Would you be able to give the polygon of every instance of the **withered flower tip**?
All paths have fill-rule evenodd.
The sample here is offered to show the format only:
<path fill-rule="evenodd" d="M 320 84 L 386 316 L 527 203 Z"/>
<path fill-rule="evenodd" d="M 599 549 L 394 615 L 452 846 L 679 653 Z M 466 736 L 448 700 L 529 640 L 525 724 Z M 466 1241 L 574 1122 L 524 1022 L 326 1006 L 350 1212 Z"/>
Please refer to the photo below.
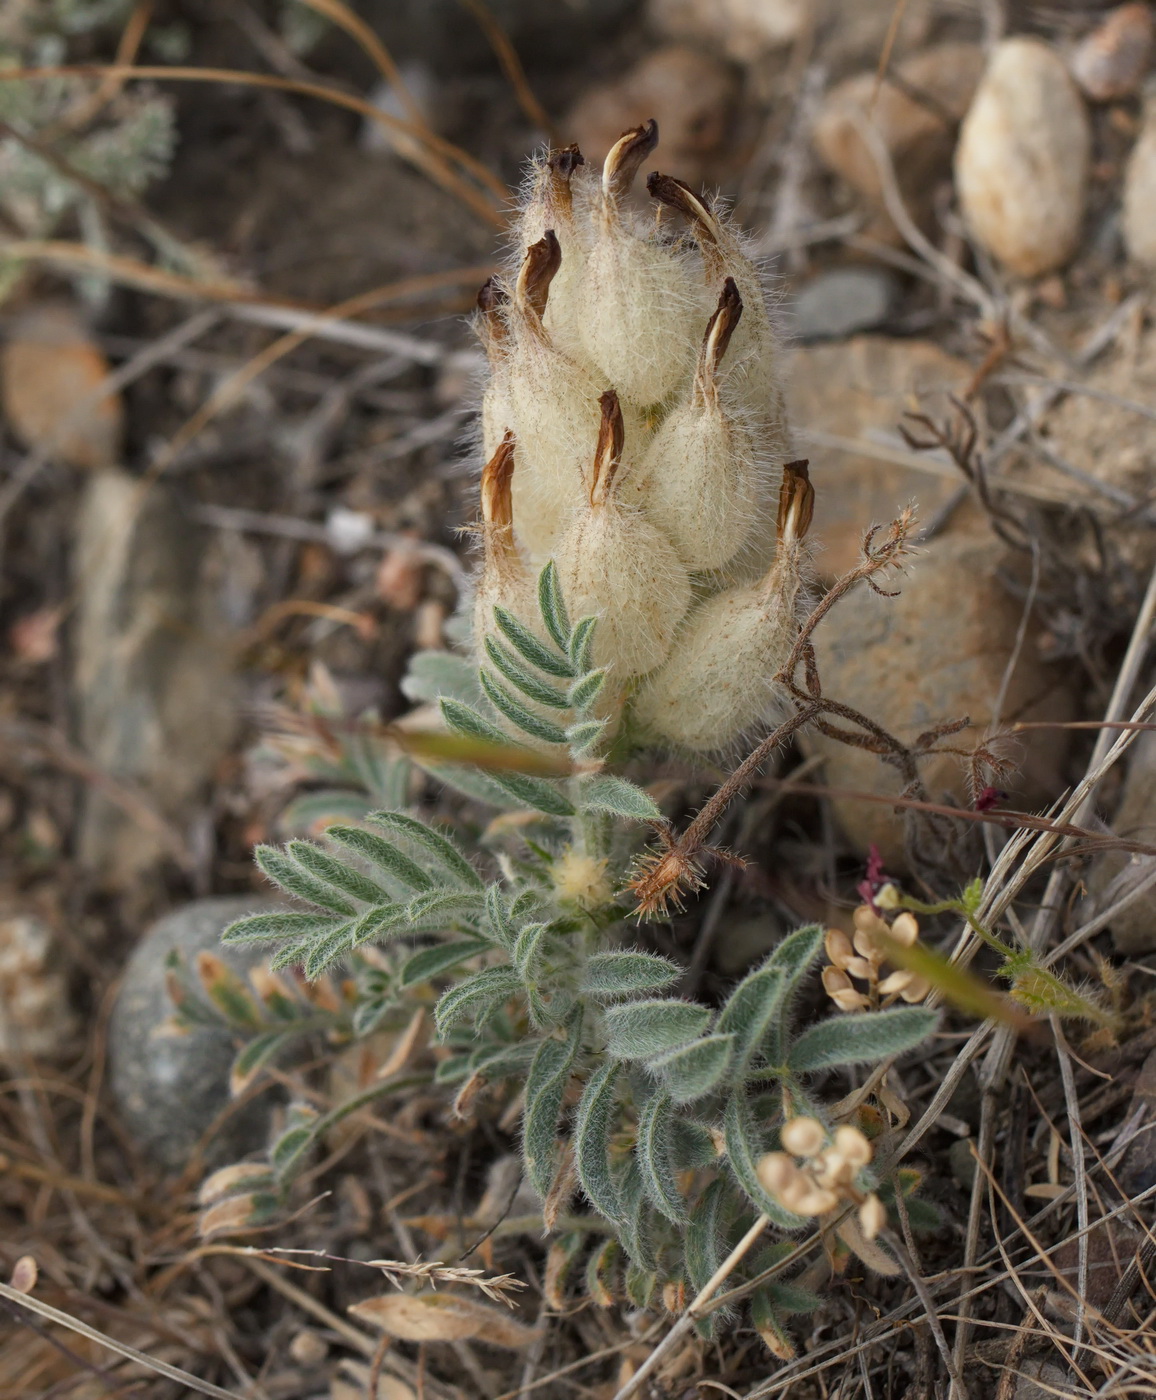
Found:
<path fill-rule="evenodd" d="M 814 504 L 814 489 L 809 478 L 809 459 L 803 459 L 785 464 L 780 492 L 777 525 L 779 539 L 785 543 L 798 543 L 806 537 L 813 518 Z"/>
<path fill-rule="evenodd" d="M 618 198 L 628 193 L 642 163 L 653 151 L 658 143 L 658 125 L 653 118 L 641 125 L 624 132 L 608 153 L 603 166 L 602 184 L 604 195 L 609 199 Z"/>
<path fill-rule="evenodd" d="M 533 311 L 540 321 L 545 312 L 550 286 L 561 265 L 561 247 L 553 229 L 547 229 L 541 238 L 527 249 L 519 272 L 516 293 L 520 305 Z"/>

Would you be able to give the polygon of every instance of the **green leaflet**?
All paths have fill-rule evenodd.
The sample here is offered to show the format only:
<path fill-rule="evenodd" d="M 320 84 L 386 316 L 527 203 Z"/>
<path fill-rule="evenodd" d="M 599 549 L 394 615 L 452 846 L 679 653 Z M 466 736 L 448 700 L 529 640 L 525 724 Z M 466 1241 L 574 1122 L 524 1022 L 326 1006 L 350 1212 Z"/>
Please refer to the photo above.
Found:
<path fill-rule="evenodd" d="M 614 1000 L 647 992 L 661 991 L 678 981 L 683 970 L 676 964 L 658 955 L 636 951 L 616 951 L 592 955 L 586 963 L 580 990 L 586 994 L 602 1000 Z"/>
<path fill-rule="evenodd" d="M 494 967 L 484 969 L 447 990 L 439 1000 L 435 1008 L 435 1023 L 438 1036 L 442 1039 L 451 1025 L 467 1016 L 473 1018 L 476 1024 L 482 1023 L 491 1012 L 515 995 L 520 989 L 520 980 L 514 970 L 508 967 Z"/>
<path fill-rule="evenodd" d="M 803 978 L 822 952 L 825 930 L 819 925 L 807 925 L 793 932 L 775 948 L 763 967 L 780 971 L 783 976 L 782 1012 L 770 1020 L 763 1043 L 766 1061 L 773 1064 L 781 1063 L 787 1042 L 787 1027 L 793 998 Z"/>
<path fill-rule="evenodd" d="M 741 1083 L 750 1069 L 757 1066 L 762 1048 L 776 1024 L 785 1014 L 785 978 L 783 968 L 774 966 L 769 960 L 750 974 L 732 991 L 719 1017 L 718 1030 L 734 1035 L 733 1080 L 736 1085 Z"/>
<path fill-rule="evenodd" d="M 562 745 L 566 743 L 566 733 L 562 727 L 540 716 L 523 703 L 504 686 L 492 677 L 488 671 L 483 670 L 479 673 L 482 688 L 488 700 L 514 725 L 523 732 L 544 742 Z"/>
<path fill-rule="evenodd" d="M 538 602 L 543 621 L 553 641 L 565 653 L 569 652 L 571 639 L 571 626 L 562 593 L 556 565 L 552 559 L 540 573 L 538 581 Z"/>
<path fill-rule="evenodd" d="M 494 609 L 494 615 L 498 628 L 524 659 L 545 672 L 562 679 L 571 679 L 575 673 L 567 658 L 552 651 L 546 646 L 522 623 L 504 607 L 497 605 Z"/>
<path fill-rule="evenodd" d="M 293 840 L 288 843 L 287 850 L 289 855 L 316 877 L 357 900 L 367 903 L 376 904 L 390 901 L 391 897 L 387 890 L 357 870 L 330 855 L 313 843 L 305 840 Z"/>
<path fill-rule="evenodd" d="M 657 1209 L 676 1226 L 685 1223 L 687 1216 L 686 1206 L 678 1189 L 671 1160 L 671 1130 L 674 1117 L 671 1097 L 659 1090 L 646 1101 L 639 1118 L 635 1154 L 646 1195 Z"/>
<path fill-rule="evenodd" d="M 563 1042 L 551 1037 L 542 1042 L 531 1065 L 525 1087 L 525 1110 L 523 1118 L 523 1156 L 528 1179 L 539 1196 L 545 1200 L 550 1188 L 556 1167 L 556 1141 L 565 1092 L 579 1044 L 581 1019 L 576 1017 L 568 1040 Z"/>
<path fill-rule="evenodd" d="M 248 1041 L 235 1058 L 230 1073 L 230 1095 L 235 1098 L 250 1085 L 263 1067 L 276 1057 L 281 1050 L 295 1039 L 300 1032 L 293 1029 L 278 1029 L 265 1032 Z"/>
<path fill-rule="evenodd" d="M 487 951 L 489 945 L 481 940 L 471 939 L 443 944 L 421 950 L 408 959 L 401 970 L 399 981 L 401 987 L 406 988 L 429 980 Z"/>
<path fill-rule="evenodd" d="M 788 1066 L 793 1073 L 808 1073 L 831 1067 L 881 1060 L 917 1047 L 934 1029 L 938 1019 L 936 1012 L 920 1007 L 906 1007 L 883 1011 L 873 1011 L 833 1016 L 809 1028 L 791 1046 L 787 1059 Z"/>
<path fill-rule="evenodd" d="M 456 844 L 427 824 L 402 811 L 376 811 L 368 815 L 368 820 L 407 839 L 440 866 L 452 882 L 468 889 L 484 889 L 485 883 Z"/>
<path fill-rule="evenodd" d="M 222 933 L 222 942 L 236 944 L 293 940 L 297 942 L 309 937 L 318 937 L 347 921 L 343 918 L 321 914 L 275 911 L 268 913 L 246 916 L 231 923 Z"/>
<path fill-rule="evenodd" d="M 605 774 L 596 776 L 584 781 L 580 790 L 580 804 L 585 809 L 604 811 L 632 821 L 644 821 L 661 820 L 662 813 L 649 796 L 640 788 L 623 778 Z"/>
<path fill-rule="evenodd" d="M 571 685 L 568 694 L 569 705 L 576 711 L 586 710 L 594 703 L 604 686 L 607 674 L 604 668 L 585 673 Z"/>
<path fill-rule="evenodd" d="M 672 1100 L 681 1105 L 689 1103 L 711 1092 L 726 1076 L 733 1052 L 734 1036 L 729 1034 L 713 1034 L 691 1042 L 648 1061 L 647 1067 L 662 1080 Z"/>
<path fill-rule="evenodd" d="M 348 953 L 353 945 L 353 931 L 357 921 L 351 918 L 312 943 L 307 952 L 303 964 L 304 975 L 309 980 L 315 980 L 330 966 Z"/>
<path fill-rule="evenodd" d="M 356 913 L 356 905 L 321 879 L 317 878 L 283 851 L 268 845 L 258 845 L 254 851 L 255 860 L 267 877 L 291 895 L 337 914 L 350 915 Z"/>
<path fill-rule="evenodd" d="M 400 685 L 403 696 L 416 703 L 433 703 L 444 697 L 474 704 L 480 697 L 476 666 L 467 658 L 444 651 L 420 651 L 410 659 L 408 670 Z"/>
<path fill-rule="evenodd" d="M 549 708 L 563 710 L 572 708 L 568 694 L 540 678 L 514 654 L 491 635 L 486 635 L 483 643 L 488 659 L 501 676 L 530 699 Z"/>
<path fill-rule="evenodd" d="M 568 650 L 575 672 L 580 675 L 590 672 L 593 662 L 593 639 L 597 621 L 596 617 L 583 617 L 573 629 Z"/>
<path fill-rule="evenodd" d="M 376 865 L 411 890 L 418 892 L 432 889 L 434 880 L 394 844 L 360 827 L 335 825 L 327 828 L 326 835 L 333 841 Z"/>
<path fill-rule="evenodd" d="M 728 1163 L 739 1184 L 758 1210 L 778 1226 L 789 1231 L 798 1230 L 806 1224 L 806 1220 L 788 1211 L 764 1190 L 757 1176 L 756 1165 L 766 1150 L 750 1119 L 749 1109 L 744 1101 L 736 1094 L 731 1097 L 724 1114 L 724 1133 Z"/>
<path fill-rule="evenodd" d="M 712 1016 L 708 1009 L 693 1003 L 671 999 L 654 999 L 627 1003 L 609 1008 L 604 1014 L 607 1037 L 606 1052 L 618 1059 L 648 1059 L 685 1044 L 703 1033 Z"/>
<path fill-rule="evenodd" d="M 616 1223 L 622 1219 L 622 1206 L 610 1167 L 609 1148 L 617 1102 L 617 1086 L 620 1070 L 618 1062 L 609 1059 L 589 1080 L 577 1106 L 574 1131 L 575 1163 L 581 1185 L 592 1205 L 608 1220 Z"/>

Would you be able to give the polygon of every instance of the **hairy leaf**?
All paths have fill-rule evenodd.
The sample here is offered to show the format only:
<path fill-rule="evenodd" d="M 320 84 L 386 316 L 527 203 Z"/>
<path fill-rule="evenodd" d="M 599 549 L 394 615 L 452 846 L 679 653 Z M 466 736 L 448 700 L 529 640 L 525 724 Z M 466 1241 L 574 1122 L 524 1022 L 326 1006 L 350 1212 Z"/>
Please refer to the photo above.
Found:
<path fill-rule="evenodd" d="M 446 651 L 419 651 L 411 657 L 407 672 L 400 684 L 401 693 L 411 701 L 417 703 L 433 703 L 445 697 L 468 703 L 475 703 L 480 695 L 475 665 L 468 659 Z"/>
<path fill-rule="evenodd" d="M 494 967 L 485 969 L 448 989 L 439 1000 L 435 1009 L 435 1020 L 438 1036 L 442 1039 L 451 1025 L 467 1016 L 472 1017 L 476 1023 L 483 1021 L 490 1012 L 516 994 L 521 984 L 515 971 L 508 967 Z"/>
<path fill-rule="evenodd" d="M 622 1219 L 622 1207 L 610 1167 L 609 1149 L 617 1103 L 617 1083 L 621 1068 L 617 1062 L 608 1059 L 595 1073 L 586 1085 L 576 1110 L 574 1132 L 576 1169 L 583 1190 L 597 1211 L 609 1220 L 617 1222 Z"/>
<path fill-rule="evenodd" d="M 741 1082 L 760 1054 L 776 1022 L 784 1013 L 784 971 L 768 962 L 745 977 L 730 995 L 719 1017 L 718 1030 L 734 1035 L 733 1077 L 736 1084 Z"/>
<path fill-rule="evenodd" d="M 834 1016 L 820 1022 L 803 1033 L 790 1048 L 787 1062 L 792 1072 L 805 1073 L 832 1067 L 880 1060 L 916 1047 L 933 1032 L 938 1018 L 936 1012 L 920 1007 L 906 1007 L 885 1011 L 872 1011 Z"/>
<path fill-rule="evenodd" d="M 621 1262 L 621 1248 L 617 1239 L 610 1237 L 601 1244 L 590 1257 L 586 1272 L 586 1286 L 588 1294 L 596 1305 L 604 1308 L 612 1306 L 617 1292 L 617 1279 Z"/>
<path fill-rule="evenodd" d="M 336 843 L 354 852 L 376 866 L 413 891 L 425 891 L 433 888 L 434 880 L 394 844 L 360 827 L 336 825 L 327 828 L 326 835 Z"/>
<path fill-rule="evenodd" d="M 484 882 L 463 853 L 453 841 L 425 823 L 404 812 L 396 811 L 376 811 L 369 814 L 368 820 L 409 840 L 437 863 L 454 882 L 468 889 L 483 889 Z"/>
<path fill-rule="evenodd" d="M 313 843 L 301 840 L 293 840 L 288 843 L 287 849 L 290 855 L 313 875 L 360 901 L 372 904 L 390 902 L 391 896 L 387 890 L 357 870 L 330 855 Z"/>
<path fill-rule="evenodd" d="M 305 977 L 309 980 L 315 980 L 331 965 L 349 953 L 353 945 L 353 931 L 357 923 L 356 919 L 350 919 L 311 944 L 302 965 Z"/>
<path fill-rule="evenodd" d="M 569 653 L 572 664 L 577 674 L 584 675 L 590 672 L 593 662 L 593 639 L 597 621 L 597 617 L 590 616 L 580 619 L 573 629 L 569 646 Z"/>
<path fill-rule="evenodd" d="M 672 999 L 650 999 L 611 1007 L 604 1013 L 607 1036 L 606 1052 L 618 1059 L 647 1059 L 682 1045 L 703 1034 L 712 1015 L 708 1009 L 693 1003 Z"/>
<path fill-rule="evenodd" d="M 562 652 L 568 652 L 571 635 L 571 627 L 563 596 L 555 562 L 551 559 L 538 576 L 538 602 L 542 618 L 551 637 Z"/>
<path fill-rule="evenodd" d="M 651 798 L 640 788 L 623 778 L 604 774 L 588 779 L 582 784 L 580 801 L 583 808 L 603 811 L 635 821 L 648 821 L 660 819 L 662 814 Z"/>
<path fill-rule="evenodd" d="M 631 1259 L 625 1273 L 625 1290 L 628 1298 L 638 1309 L 649 1309 L 659 1283 L 657 1272 Z"/>
<path fill-rule="evenodd" d="M 462 940 L 423 949 L 408 959 L 401 969 L 399 982 L 401 987 L 409 987 L 429 980 L 486 951 L 489 945 L 480 940 Z"/>
<path fill-rule="evenodd" d="M 339 892 L 309 872 L 283 851 L 268 845 L 258 845 L 253 852 L 256 862 L 266 876 L 289 894 L 337 914 L 350 915 L 356 912 L 356 906 Z"/>
<path fill-rule="evenodd" d="M 622 1212 L 616 1223 L 623 1246 L 630 1258 L 643 1271 L 653 1271 L 656 1267 L 656 1249 L 643 1180 L 636 1153 L 631 1153 L 625 1160 L 621 1171 L 615 1181 Z M 627 1288 L 629 1293 L 629 1276 L 628 1271 Z"/>
<path fill-rule="evenodd" d="M 671 1097 L 660 1091 L 652 1095 L 643 1106 L 638 1123 L 635 1153 L 646 1194 L 655 1207 L 675 1225 L 685 1224 L 687 1217 L 686 1205 L 678 1188 L 671 1159 L 671 1130 L 674 1114 Z"/>
<path fill-rule="evenodd" d="M 231 1068 L 229 1086 L 231 1096 L 235 1097 L 244 1091 L 254 1080 L 262 1068 L 278 1055 L 281 1050 L 295 1039 L 300 1032 L 295 1030 L 276 1029 L 256 1036 L 245 1045 L 235 1058 Z"/>
<path fill-rule="evenodd" d="M 590 750 L 593 745 L 603 737 L 606 729 L 606 720 L 587 720 L 572 724 L 565 729 L 565 740 L 575 752 L 581 754 Z"/>
<path fill-rule="evenodd" d="M 512 953 L 512 960 L 521 978 L 526 981 L 530 981 L 535 971 L 537 961 L 542 952 L 544 941 L 548 933 L 549 925 L 541 922 L 526 924 L 517 935 Z"/>
<path fill-rule="evenodd" d="M 477 918 L 484 910 L 484 896 L 482 890 L 448 890 L 443 888 L 416 895 L 406 906 L 406 915 L 413 931 L 440 929 L 451 923 Z"/>
<path fill-rule="evenodd" d="M 580 1017 L 576 1017 L 567 1042 L 550 1037 L 542 1042 L 527 1075 L 524 1093 L 525 1109 L 523 1120 L 523 1155 L 527 1176 L 536 1193 L 543 1199 L 548 1195 L 556 1167 L 556 1142 L 564 1097 L 579 1044 Z"/>
<path fill-rule="evenodd" d="M 648 1068 L 662 1079 L 671 1098 L 676 1104 L 687 1104 L 711 1092 L 725 1077 L 733 1053 L 734 1036 L 730 1034 L 714 1034 L 699 1039 L 648 1061 Z"/>
<path fill-rule="evenodd" d="M 683 971 L 678 965 L 659 955 L 636 951 L 615 951 L 595 954 L 586 962 L 580 990 L 598 999 L 610 1000 L 663 990 L 678 981 Z"/>
<path fill-rule="evenodd" d="M 495 883 L 486 889 L 486 915 L 488 927 L 495 942 L 500 946 L 511 951 L 517 932 L 500 886 Z"/>
<path fill-rule="evenodd" d="M 363 913 L 356 922 L 352 931 L 352 946 L 357 947 L 365 943 L 387 941 L 410 930 L 410 921 L 407 914 L 407 905 L 395 903 L 371 908 Z"/>
<path fill-rule="evenodd" d="M 764 1042 L 765 1056 L 770 1063 L 779 1064 L 785 1053 L 788 1023 L 793 1000 L 806 973 L 812 967 L 822 951 L 825 931 L 821 925 L 807 925 L 793 932 L 774 949 L 764 966 L 782 971 L 783 978 L 782 1011 L 769 1024 Z"/>
<path fill-rule="evenodd" d="M 492 677 L 488 671 L 482 670 L 480 674 L 481 685 L 487 698 L 510 722 L 525 733 L 544 742 L 559 744 L 566 744 L 566 733 L 562 727 L 540 716 L 523 703 L 503 685 Z"/>
<path fill-rule="evenodd" d="M 530 699 L 549 708 L 563 710 L 571 708 L 568 695 L 537 675 L 506 647 L 491 635 L 486 635 L 483 643 L 488 659 L 501 676 Z"/>
<path fill-rule="evenodd" d="M 711 1280 L 722 1260 L 723 1228 L 728 1184 L 721 1178 L 716 1178 L 703 1192 L 691 1210 L 689 1222 L 684 1238 L 684 1260 L 690 1282 L 696 1295 Z"/>
<path fill-rule="evenodd" d="M 597 670 L 589 671 L 574 682 L 569 689 L 568 697 L 570 706 L 577 711 L 585 710 L 592 706 L 603 689 L 607 675 L 606 669 L 602 668 Z"/>
<path fill-rule="evenodd" d="M 756 1168 L 766 1149 L 752 1121 L 748 1106 L 739 1095 L 735 1094 L 728 1103 L 724 1116 L 724 1135 L 728 1162 L 740 1186 L 758 1210 L 783 1229 L 790 1231 L 799 1229 L 808 1222 L 787 1210 L 765 1191 L 758 1178 Z"/>
<path fill-rule="evenodd" d="M 345 922 L 343 918 L 319 914 L 284 911 L 274 911 L 267 913 L 245 916 L 228 925 L 222 934 L 221 941 L 230 944 L 243 944 L 289 940 L 297 942 L 310 937 L 319 937 Z"/>
<path fill-rule="evenodd" d="M 573 677 L 575 673 L 566 656 L 561 656 L 542 643 L 536 635 L 504 607 L 499 605 L 494 607 L 494 615 L 498 628 L 524 659 L 549 674 L 565 679 Z"/>

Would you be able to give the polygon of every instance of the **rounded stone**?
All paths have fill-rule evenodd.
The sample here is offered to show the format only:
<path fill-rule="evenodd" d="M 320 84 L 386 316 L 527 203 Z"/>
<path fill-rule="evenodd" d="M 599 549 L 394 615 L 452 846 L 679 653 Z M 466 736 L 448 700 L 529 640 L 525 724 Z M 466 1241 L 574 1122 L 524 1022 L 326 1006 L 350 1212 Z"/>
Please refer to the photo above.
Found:
<path fill-rule="evenodd" d="M 840 339 L 878 326 L 887 320 L 896 301 L 897 287 L 895 279 L 881 268 L 835 268 L 820 274 L 801 288 L 794 301 L 792 330 L 796 338 L 803 342 L 828 339 Z"/>
<path fill-rule="evenodd" d="M 223 946 L 219 937 L 231 921 L 270 905 L 254 896 L 197 899 L 155 922 L 130 957 L 109 1024 L 110 1088 L 122 1123 L 147 1161 L 167 1172 L 180 1172 L 229 1102 L 229 1072 L 240 1043 L 227 1026 L 199 1026 L 183 1033 L 170 1030 L 174 1007 L 166 987 L 166 962 L 171 952 L 179 952 L 191 967 L 200 951 L 211 951 L 242 976 L 269 957 L 267 948 Z M 227 1117 L 205 1146 L 204 1164 L 209 1168 L 230 1163 L 265 1145 L 274 1098 L 268 1093 L 248 1101 L 240 1111 Z"/>

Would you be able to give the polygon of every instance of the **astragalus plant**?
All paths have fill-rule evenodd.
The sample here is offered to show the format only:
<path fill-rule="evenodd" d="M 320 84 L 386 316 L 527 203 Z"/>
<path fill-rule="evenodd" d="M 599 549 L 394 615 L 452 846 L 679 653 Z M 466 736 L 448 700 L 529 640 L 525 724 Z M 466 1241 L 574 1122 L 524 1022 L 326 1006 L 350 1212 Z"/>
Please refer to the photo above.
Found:
<path fill-rule="evenodd" d="M 657 140 L 653 123 L 624 135 L 598 175 L 570 147 L 535 165 L 509 271 L 483 288 L 478 319 L 490 366 L 484 400 L 480 567 L 473 610 L 474 658 L 418 657 L 423 686 L 438 677 L 445 742 L 419 757 L 442 780 L 511 813 L 474 846 L 402 809 L 257 854 L 264 873 L 304 907 L 246 917 L 227 930 L 226 941 L 270 943 L 273 967 L 300 971 L 247 1003 L 252 1041 L 243 1078 L 330 1005 L 330 1030 L 349 1037 L 411 1024 L 415 1008 L 430 1003 L 442 1057 L 426 1071 L 461 1116 L 522 1095 L 521 1154 L 548 1228 L 557 1228 L 549 1281 L 556 1294 L 581 1267 L 593 1298 L 682 1306 L 760 1213 L 787 1233 L 818 1217 L 830 1223 L 833 1255 L 852 1247 L 882 1270 L 890 1263 L 873 1239 L 885 1217 L 862 1124 L 835 1121 L 815 1087 L 817 1074 L 911 1049 L 932 1030 L 934 1013 L 910 1004 L 804 1021 L 803 1002 L 814 1002 L 825 931 L 816 925 L 793 932 L 716 1007 L 679 997 L 682 967 L 635 945 L 640 845 L 662 814 L 644 789 L 612 769 L 657 747 L 722 755 L 784 705 L 774 679 L 797 639 L 812 495 L 804 464 L 788 463 L 776 346 L 758 273 L 722 216 L 677 181 L 652 174 L 649 210 L 631 205 L 633 177 Z M 298 1107 L 266 1166 L 230 1169 L 208 1183 L 209 1228 L 265 1219 L 340 1107 L 321 1120 Z M 783 1313 L 812 1305 L 811 1294 L 778 1280 L 752 1294 L 757 1325 L 773 1347 L 784 1350 Z M 780 1243 L 743 1265 L 752 1275 L 788 1249 Z M 324 976 L 330 992 L 322 999 L 300 988 Z"/>

